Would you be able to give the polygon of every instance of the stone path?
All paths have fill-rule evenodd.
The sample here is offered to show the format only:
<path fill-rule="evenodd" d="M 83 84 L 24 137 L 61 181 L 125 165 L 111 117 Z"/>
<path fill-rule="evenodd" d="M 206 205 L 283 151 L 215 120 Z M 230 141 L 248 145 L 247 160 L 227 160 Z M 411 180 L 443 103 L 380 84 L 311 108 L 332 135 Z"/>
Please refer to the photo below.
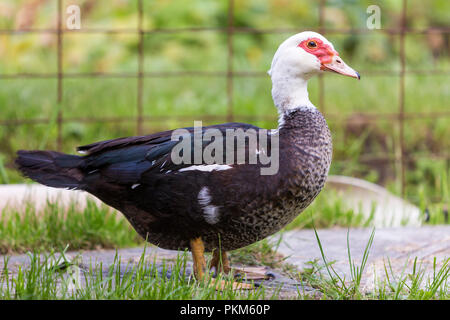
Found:
<path fill-rule="evenodd" d="M 376 230 L 367 265 L 362 280 L 362 288 L 366 291 L 372 291 L 374 283 L 374 271 L 380 281 L 384 276 L 384 266 L 389 257 L 394 274 L 399 275 L 404 271 L 411 272 L 413 260 L 416 256 L 428 275 L 432 274 L 433 259 L 435 258 L 439 266 L 445 258 L 450 258 L 450 226 L 425 226 L 421 227 L 387 228 Z M 286 257 L 286 262 L 295 265 L 300 270 L 311 266 L 307 263 L 317 258 L 319 264 L 323 264 L 318 244 L 313 230 L 297 230 L 282 233 L 282 241 L 277 250 Z M 333 267 L 342 278 L 351 279 L 348 259 L 347 242 L 347 229 L 330 229 L 318 230 L 318 234 L 328 262 L 335 261 Z M 115 250 L 99 250 L 95 251 L 70 252 L 67 256 L 72 259 L 79 255 L 78 265 L 82 272 L 88 270 L 90 264 L 102 262 L 103 266 L 103 273 L 107 272 L 109 266 L 113 263 L 116 252 Z M 274 289 L 282 285 L 281 298 L 292 298 L 297 296 L 297 286 L 302 286 L 298 282 L 287 277 L 276 270 L 267 269 L 267 273 L 275 276 L 264 282 L 266 287 Z M 350 250 L 352 258 L 356 264 L 360 266 L 361 259 L 371 233 L 371 229 L 362 229 L 351 229 L 349 233 Z M 146 258 L 160 264 L 164 262 L 174 263 L 178 253 L 174 251 L 160 249 L 155 247 L 146 247 Z M 143 252 L 143 248 L 132 248 L 117 250 L 122 262 L 121 270 L 126 270 L 125 266 L 130 263 L 137 263 Z M 14 271 L 19 265 L 23 266 L 29 264 L 29 257 L 25 255 L 16 255 L 11 257 L 8 264 L 10 271 Z M 314 289 L 306 286 L 298 290 L 314 295 Z M 191 270 L 190 261 L 186 272 L 189 276 Z M 3 257 L 0 256 L 0 269 L 3 268 Z M 280 235 L 272 237 L 275 243 Z"/>
<path fill-rule="evenodd" d="M 68 279 L 70 275 L 76 273 L 75 281 L 82 286 L 86 283 L 82 273 L 89 274 L 90 267 L 102 265 L 103 278 L 107 278 L 110 266 L 114 264 L 116 252 L 120 260 L 120 270 L 122 277 L 133 265 L 137 265 L 144 251 L 143 247 L 125 249 L 113 250 L 77 251 L 68 252 L 64 255 L 69 261 L 74 262 L 76 266 L 76 270 L 73 268 L 63 276 Z M 298 296 L 298 290 L 307 293 L 314 294 L 314 289 L 305 285 L 305 286 L 295 280 L 290 278 L 276 270 L 265 268 L 268 279 L 263 281 L 261 280 L 252 280 L 257 287 L 263 282 L 265 287 L 267 296 L 270 297 L 271 293 L 276 291 L 278 296 L 283 299 L 294 298 Z M 177 257 L 181 252 L 161 249 L 153 246 L 149 246 L 145 248 L 145 260 L 157 264 L 161 277 L 165 271 L 165 276 L 171 277 L 171 266 L 176 263 Z M 14 255 L 9 257 L 8 268 L 10 275 L 13 276 L 20 266 L 22 268 L 30 265 L 30 257 L 25 254 L 20 255 Z M 190 252 L 187 254 L 188 259 L 186 269 L 186 279 L 192 275 L 192 264 Z M 63 260 L 58 260 L 59 254 L 57 254 L 53 260 L 47 261 L 50 263 L 58 261 L 62 264 Z M 0 272 L 3 268 L 4 260 L 0 255 Z"/>
<path fill-rule="evenodd" d="M 389 258 L 394 275 L 399 276 L 404 272 L 411 274 L 415 257 L 426 271 L 425 277 L 432 275 L 434 258 L 436 258 L 437 266 L 441 266 L 444 260 L 450 258 L 450 225 L 442 226 L 404 227 L 376 229 L 372 246 L 369 255 L 366 268 L 361 282 L 365 291 L 370 291 L 374 285 L 374 274 L 380 282 L 386 277 L 384 267 L 388 265 Z M 297 266 L 300 270 L 308 266 L 308 262 L 317 259 L 323 265 L 320 249 L 313 230 L 288 231 L 281 236 L 283 240 L 277 251 L 286 256 L 286 261 Z M 351 279 L 347 246 L 347 229 L 332 229 L 318 230 L 318 234 L 327 262 L 335 261 L 333 267 L 341 277 L 345 276 L 346 279 Z M 371 233 L 372 229 L 349 229 L 349 246 L 352 259 L 359 267 Z"/>

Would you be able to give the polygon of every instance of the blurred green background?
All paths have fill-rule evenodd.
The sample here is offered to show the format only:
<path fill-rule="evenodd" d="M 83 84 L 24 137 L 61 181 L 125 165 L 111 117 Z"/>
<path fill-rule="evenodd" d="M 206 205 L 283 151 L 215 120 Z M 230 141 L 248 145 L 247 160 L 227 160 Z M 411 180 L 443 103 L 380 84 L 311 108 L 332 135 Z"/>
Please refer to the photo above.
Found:
<path fill-rule="evenodd" d="M 10 34 L 0 31 L 0 183 L 14 183 L 24 181 L 14 169 L 13 160 L 16 149 L 57 148 L 57 126 L 55 120 L 59 106 L 66 121 L 62 128 L 63 151 L 72 153 L 77 145 L 136 134 L 138 80 L 134 77 L 69 77 L 63 79 L 63 103 L 57 106 L 57 79 L 53 77 L 35 78 L 16 78 L 12 75 L 19 73 L 57 74 L 57 34 L 53 32 L 27 32 Z M 360 82 L 330 74 L 323 76 L 324 98 L 323 107 L 334 138 L 334 158 L 331 173 L 360 177 L 387 187 L 396 194 L 401 194 L 401 167 L 398 160 L 401 152 L 399 123 L 396 119 L 381 116 L 398 112 L 399 104 L 400 38 L 399 34 L 376 31 L 348 34 L 325 34 L 348 64 L 363 74 Z M 449 36 L 450 0 L 407 0 L 406 28 L 425 31 L 405 35 L 406 68 L 405 87 L 405 111 L 408 115 L 404 127 L 406 167 L 406 196 L 416 203 L 423 201 L 448 202 L 450 182 L 450 116 L 449 112 L 450 84 Z M 213 28 L 209 30 L 153 33 L 144 34 L 144 72 L 206 71 L 227 73 L 228 65 L 228 36 L 225 29 L 228 23 L 228 0 L 143 0 L 143 28 L 147 30 L 177 28 Z M 138 73 L 139 35 L 132 31 L 138 27 L 138 0 L 63 1 L 63 22 L 67 17 L 65 7 L 76 3 L 81 9 L 81 32 L 63 33 L 63 73 Z M 276 28 L 315 29 L 319 26 L 319 0 L 234 0 L 234 26 L 238 28 L 232 37 L 233 54 L 232 69 L 236 72 L 267 72 L 277 45 L 295 32 L 269 33 L 242 32 L 243 28 L 272 29 Z M 208 119 L 204 116 L 222 116 L 225 122 L 227 113 L 227 78 L 222 76 L 146 77 L 143 82 L 143 115 L 147 118 L 142 127 L 145 133 L 192 125 L 194 120 Z M 277 114 L 271 99 L 271 82 L 268 76 L 244 77 L 234 76 L 233 81 L 233 120 L 249 122 L 269 129 L 277 126 Z M 374 4 L 380 6 L 382 29 L 393 29 L 401 26 L 402 0 L 367 1 L 345 0 L 324 0 L 324 26 L 328 29 L 366 29 L 367 6 Z M 0 29 L 55 29 L 57 24 L 57 0 L 0 0 Z M 319 79 L 310 80 L 309 90 L 312 102 L 319 106 Z M 129 30 L 124 33 L 95 33 L 82 31 L 97 28 Z M 45 122 L 16 125 L 15 120 L 51 119 Z M 432 118 L 414 115 L 446 112 L 447 116 Z M 103 117 L 121 118 L 126 121 L 95 121 Z M 205 125 L 222 121 L 203 120 Z M 86 117 L 90 122 L 77 121 Z M 435 28 L 447 28 L 441 32 Z M 424 71 L 417 74 L 413 70 Z"/>

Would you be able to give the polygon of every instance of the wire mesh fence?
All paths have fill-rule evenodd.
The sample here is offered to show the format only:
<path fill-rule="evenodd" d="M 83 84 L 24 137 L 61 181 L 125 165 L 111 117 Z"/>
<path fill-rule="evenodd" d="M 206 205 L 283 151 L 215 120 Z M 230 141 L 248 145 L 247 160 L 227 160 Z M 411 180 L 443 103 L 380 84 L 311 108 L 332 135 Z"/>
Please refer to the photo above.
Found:
<path fill-rule="evenodd" d="M 143 109 L 144 84 L 148 79 L 155 78 L 208 77 L 226 79 L 226 115 L 203 115 L 201 119 L 213 121 L 236 121 L 273 120 L 273 116 L 235 116 L 234 88 L 236 79 L 266 77 L 266 72 L 233 70 L 234 46 L 233 38 L 238 34 L 276 34 L 301 32 L 304 28 L 259 28 L 235 26 L 235 0 L 227 0 L 228 6 L 226 27 L 188 27 L 149 29 L 144 27 L 144 0 L 137 0 L 137 28 L 84 28 L 73 30 L 65 28 L 63 21 L 64 5 L 63 0 L 55 0 L 57 4 L 57 19 L 56 28 L 40 28 L 0 29 L 0 35 L 35 34 L 51 34 L 57 37 L 56 54 L 56 72 L 42 73 L 16 73 L 0 74 L 0 79 L 56 79 L 56 104 L 58 108 L 56 118 L 57 136 L 56 146 L 59 151 L 63 147 L 63 126 L 70 122 L 91 123 L 117 123 L 126 122 L 134 124 L 136 134 L 140 135 L 145 134 L 143 123 L 151 123 L 145 128 L 147 132 L 153 122 L 161 123 L 165 120 L 177 118 L 177 115 L 163 116 L 149 116 L 144 114 Z M 410 34 L 421 35 L 429 33 L 430 28 L 416 29 L 408 28 L 406 24 L 408 0 L 402 0 L 401 19 L 397 28 L 370 30 L 366 28 L 332 29 L 326 27 L 324 21 L 324 10 L 326 6 L 326 0 L 320 0 L 318 6 L 318 27 L 310 29 L 326 36 L 333 35 L 366 34 L 370 32 L 378 32 L 396 37 L 399 43 L 399 70 L 359 70 L 362 75 L 394 77 L 398 79 L 398 99 L 392 112 L 367 112 L 358 121 L 368 122 L 391 121 L 399 127 L 398 142 L 401 151 L 394 154 L 364 154 L 364 160 L 375 160 L 394 161 L 400 169 L 397 178 L 401 185 L 401 194 L 405 194 L 406 182 L 405 173 L 408 161 L 418 155 L 405 152 L 405 121 L 419 121 L 433 119 L 450 118 L 450 111 L 410 112 L 405 111 L 405 78 L 410 74 L 442 76 L 447 82 L 450 71 L 437 69 L 406 69 L 406 56 L 405 37 Z M 155 34 L 200 33 L 203 32 L 215 32 L 224 34 L 227 38 L 226 47 L 226 71 L 191 70 L 187 71 L 145 71 L 145 53 L 144 44 L 146 36 Z M 64 37 L 70 33 L 87 34 L 130 34 L 138 36 L 137 55 L 137 72 L 66 72 L 63 67 L 64 49 Z M 65 115 L 63 94 L 65 81 L 76 78 L 83 79 L 95 78 L 106 79 L 127 79 L 137 83 L 135 115 L 127 117 L 119 116 L 74 117 Z M 320 75 L 318 89 L 318 107 L 329 121 L 340 116 L 335 113 L 327 111 L 326 98 L 326 88 L 323 75 Z M 51 119 L 47 117 L 20 119 L 4 119 L 0 117 L 0 126 L 15 126 L 50 123 Z M 425 156 L 450 161 L 450 153 L 443 150 L 437 153 Z M 450 34 L 450 27 L 433 27 L 432 30 L 445 34 Z M 335 159 L 335 161 L 344 161 L 348 159 Z"/>

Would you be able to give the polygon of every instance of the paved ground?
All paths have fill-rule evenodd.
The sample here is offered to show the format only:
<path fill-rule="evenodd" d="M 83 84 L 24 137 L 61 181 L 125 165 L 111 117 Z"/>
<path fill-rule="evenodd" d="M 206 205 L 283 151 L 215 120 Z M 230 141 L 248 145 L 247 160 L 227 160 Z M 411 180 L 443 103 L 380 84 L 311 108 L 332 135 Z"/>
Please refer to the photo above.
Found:
<path fill-rule="evenodd" d="M 113 264 L 117 252 L 121 262 L 120 268 L 122 276 L 132 265 L 138 263 L 143 253 L 144 247 L 134 248 L 114 250 L 74 251 L 66 253 L 66 258 L 76 263 L 76 271 L 71 267 L 70 273 L 77 273 L 75 280 L 79 285 L 83 286 L 85 282 L 82 272 L 88 274 L 90 266 L 98 265 L 102 262 L 102 268 L 104 277 L 108 276 L 108 269 Z M 307 286 L 302 286 L 302 284 L 282 274 L 277 270 L 265 268 L 268 279 L 263 281 L 269 295 L 276 290 L 281 298 L 294 298 L 298 296 L 298 290 L 302 290 L 302 292 L 314 293 L 314 289 Z M 147 261 L 154 262 L 159 266 L 160 275 L 163 275 L 163 263 L 165 266 L 164 271 L 166 276 L 170 277 L 170 266 L 176 262 L 179 252 L 170 250 L 160 249 L 154 246 L 145 247 L 145 256 Z M 27 254 L 9 256 L 8 267 L 11 277 L 20 268 L 29 265 L 30 259 Z M 192 265 L 189 252 L 188 256 L 189 260 L 186 270 L 186 277 L 190 277 L 192 273 Z M 0 255 L 0 270 L 3 269 L 4 258 Z M 263 280 L 253 280 L 256 285 L 260 285 Z M 57 255 L 53 261 L 57 260 L 59 255 Z M 70 275 L 67 272 L 66 279 Z"/>
<path fill-rule="evenodd" d="M 438 263 L 450 257 L 450 226 L 425 226 L 421 227 L 387 228 L 376 230 L 375 236 L 362 282 L 364 290 L 370 291 L 373 287 L 375 271 L 379 280 L 384 278 L 384 266 L 389 256 L 394 273 L 400 275 L 403 269 L 407 272 L 411 272 L 413 260 L 416 256 L 426 269 L 428 274 L 432 273 L 433 258 L 436 258 Z M 286 262 L 297 266 L 300 271 L 312 260 L 317 259 L 322 263 L 320 251 L 313 230 L 299 230 L 287 232 L 282 235 L 283 240 L 277 251 L 287 257 Z M 335 261 L 333 266 L 340 275 L 350 279 L 347 244 L 347 229 L 333 229 L 317 230 L 328 261 Z M 80 254 L 81 259 L 79 265 L 82 272 L 88 269 L 90 263 L 102 262 L 105 273 L 114 260 L 116 250 L 99 250 L 95 251 L 71 252 L 67 255 L 72 258 Z M 364 229 L 351 229 L 349 235 L 350 248 L 352 259 L 359 265 L 372 229 Z M 282 297 L 296 297 L 299 283 L 285 276 L 274 270 L 267 269 L 267 273 L 274 275 L 272 279 L 265 281 L 266 286 L 275 288 L 283 284 Z M 156 258 L 156 263 L 173 262 L 177 255 L 177 251 L 164 250 L 149 246 L 146 257 L 152 261 Z M 143 247 L 117 250 L 124 267 L 129 263 L 137 263 L 142 253 Z M 29 261 L 28 255 L 17 255 L 10 258 L 8 266 L 12 271 L 20 265 L 27 265 Z M 312 294 L 314 290 L 308 287 L 304 287 L 305 291 Z M 0 269 L 4 258 L 0 257 Z M 190 264 L 187 272 L 190 273 Z"/>
<path fill-rule="evenodd" d="M 432 274 L 434 257 L 439 264 L 445 259 L 450 258 L 450 226 L 431 226 L 386 228 L 376 229 L 373 243 L 370 252 L 365 273 L 362 280 L 363 287 L 369 292 L 374 286 L 374 274 L 381 281 L 385 276 L 384 266 L 388 264 L 389 257 L 394 274 L 399 276 L 403 270 L 411 273 L 414 258 L 418 258 L 417 262 L 422 263 L 428 275 Z M 287 262 L 294 264 L 301 269 L 307 266 L 306 262 L 317 259 L 322 262 L 320 250 L 313 230 L 290 231 L 283 235 L 283 240 L 279 248 L 278 252 L 288 257 Z M 346 279 L 351 279 L 348 256 L 347 243 L 347 229 L 333 229 L 317 230 L 327 261 L 336 261 L 333 265 L 340 276 L 345 275 Z M 350 251 L 352 259 L 359 265 L 372 230 L 361 228 L 359 229 L 350 229 L 349 234 Z"/>

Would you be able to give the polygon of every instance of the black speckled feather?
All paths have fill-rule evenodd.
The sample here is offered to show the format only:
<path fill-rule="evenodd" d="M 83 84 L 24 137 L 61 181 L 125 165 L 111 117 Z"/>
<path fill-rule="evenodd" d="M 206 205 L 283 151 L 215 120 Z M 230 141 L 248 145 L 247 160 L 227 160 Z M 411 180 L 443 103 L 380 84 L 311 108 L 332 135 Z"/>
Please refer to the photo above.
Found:
<path fill-rule="evenodd" d="M 233 250 L 260 240 L 278 231 L 292 220 L 313 201 L 324 185 L 331 161 L 332 148 L 330 132 L 322 115 L 315 109 L 301 108 L 283 115 L 283 124 L 279 129 L 279 171 L 276 175 L 260 175 L 261 164 L 233 164 L 230 169 L 218 171 L 180 170 L 191 165 L 172 163 L 170 155 L 172 148 L 179 142 L 171 140 L 172 130 L 145 136 L 123 138 L 95 143 L 77 148 L 86 156 L 67 155 L 51 151 L 19 151 L 16 163 L 23 174 L 40 183 L 54 187 L 79 189 L 87 191 L 123 213 L 140 235 L 152 243 L 166 249 L 180 249 L 189 248 L 189 239 L 202 236 L 207 251 L 217 248 L 220 240 L 222 250 Z M 229 123 L 202 128 L 215 128 L 223 132 L 228 128 L 236 128 L 260 130 L 255 126 L 239 123 Z M 246 144 L 247 152 L 255 152 L 250 146 Z M 194 128 L 186 128 L 191 134 Z"/>

